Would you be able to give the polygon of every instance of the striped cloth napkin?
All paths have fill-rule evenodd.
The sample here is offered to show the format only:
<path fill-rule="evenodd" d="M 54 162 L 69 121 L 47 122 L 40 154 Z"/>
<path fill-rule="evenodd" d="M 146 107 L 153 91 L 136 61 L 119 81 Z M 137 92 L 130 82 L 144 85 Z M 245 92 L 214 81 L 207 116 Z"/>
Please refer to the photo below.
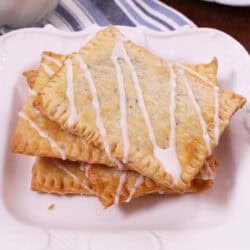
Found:
<path fill-rule="evenodd" d="M 154 30 L 163 31 L 170 30 L 174 30 L 184 26 L 189 26 L 194 27 L 195 25 L 188 19 L 180 13 L 157 0 L 83 0 L 62 0 L 53 13 L 47 17 L 44 23 L 50 23 L 60 29 L 67 30 L 78 31 L 83 29 L 89 25 L 95 23 L 101 26 L 105 26 L 109 24 L 120 25 L 135 26 L 142 25 Z"/>
<path fill-rule="evenodd" d="M 191 27 L 195 27 L 195 24 L 179 12 L 157 0 L 61 0 L 59 4 L 55 10 L 47 16 L 39 23 L 36 26 L 42 27 L 47 24 L 51 24 L 57 28 L 62 30 L 79 31 L 92 24 L 97 24 L 101 26 L 105 26 L 109 24 L 117 25 L 138 26 L 144 26 L 151 29 L 159 31 L 174 30 L 187 26 Z M 10 27 L 0 27 L 0 34 L 4 34 L 12 30 Z"/>

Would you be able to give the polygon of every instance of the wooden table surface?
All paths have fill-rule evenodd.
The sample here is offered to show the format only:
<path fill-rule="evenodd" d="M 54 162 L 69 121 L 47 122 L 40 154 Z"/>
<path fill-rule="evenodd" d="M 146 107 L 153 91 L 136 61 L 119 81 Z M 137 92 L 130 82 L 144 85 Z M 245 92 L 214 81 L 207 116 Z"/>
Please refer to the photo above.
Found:
<path fill-rule="evenodd" d="M 250 54 L 250 7 L 234 7 L 212 3 L 207 2 L 198 0 L 161 0 L 161 1 L 178 10 L 181 12 L 194 22 L 197 26 L 204 27 L 210 27 L 219 29 L 229 34 L 235 38 L 241 43 L 243 44 Z"/>

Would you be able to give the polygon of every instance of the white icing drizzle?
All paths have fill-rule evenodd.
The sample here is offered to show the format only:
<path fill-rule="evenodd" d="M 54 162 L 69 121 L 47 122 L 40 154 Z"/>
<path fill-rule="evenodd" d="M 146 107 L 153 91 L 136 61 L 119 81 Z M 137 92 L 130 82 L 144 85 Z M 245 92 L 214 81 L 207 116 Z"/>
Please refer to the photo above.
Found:
<path fill-rule="evenodd" d="M 92 166 L 89 164 L 81 163 L 80 168 L 81 171 L 85 172 L 85 177 L 88 178 L 89 178 L 89 171 Z"/>
<path fill-rule="evenodd" d="M 169 143 L 169 147 L 165 149 L 160 148 L 156 145 L 154 145 L 154 153 L 155 155 L 159 160 L 168 172 L 169 173 L 171 174 L 173 178 L 174 184 L 178 183 L 178 182 L 180 178 L 182 168 L 179 161 L 176 148 L 176 123 L 175 119 L 176 101 L 176 75 L 171 64 L 168 64 L 170 76 L 170 126 Z"/>
<path fill-rule="evenodd" d="M 132 76 L 133 84 L 134 82 L 134 87 L 136 91 L 138 99 L 138 103 L 141 110 L 146 124 L 149 132 L 149 136 L 152 143 L 154 146 L 156 143 L 154 133 L 151 124 L 148 112 L 147 111 L 144 101 L 142 91 L 140 87 L 136 72 L 132 63 L 128 55 L 127 54 L 122 42 L 121 41 L 117 41 L 117 43 L 120 43 L 119 48 L 123 50 L 123 53 L 120 53 L 119 58 L 120 58 L 124 59 L 128 66 L 130 70 Z"/>
<path fill-rule="evenodd" d="M 134 195 L 138 187 L 143 183 L 144 179 L 145 178 L 141 175 L 140 174 L 136 180 L 135 184 L 134 185 L 130 191 L 129 197 L 127 198 L 126 202 L 130 202 Z"/>
<path fill-rule="evenodd" d="M 37 94 L 37 92 L 33 89 L 31 89 L 28 85 L 28 91 L 31 96 L 36 96 Z"/>
<path fill-rule="evenodd" d="M 176 66 L 177 66 L 188 72 L 193 75 L 205 82 L 211 86 L 214 87 L 214 84 L 210 82 L 207 78 L 198 73 L 190 68 L 186 67 L 186 66 L 179 63 L 177 63 Z"/>
<path fill-rule="evenodd" d="M 215 174 L 213 170 L 209 167 L 208 166 L 209 176 L 210 180 L 213 180 L 214 182 L 215 178 Z"/>
<path fill-rule="evenodd" d="M 201 176 L 202 179 L 205 180 L 210 180 L 214 181 L 215 177 L 215 173 L 214 172 L 210 167 L 207 161 L 205 161 L 206 171 L 203 167 L 200 172 Z"/>
<path fill-rule="evenodd" d="M 62 65 L 61 61 L 53 57 L 47 55 L 43 55 L 43 58 L 48 61 L 54 62 L 58 67 L 61 67 Z"/>
<path fill-rule="evenodd" d="M 197 102 L 192 91 L 192 90 L 186 77 L 183 70 L 181 69 L 178 70 L 178 71 L 181 77 L 187 91 L 188 95 L 192 102 L 196 111 L 196 113 L 198 117 L 202 130 L 204 142 L 205 142 L 208 152 L 209 156 L 211 154 L 210 137 L 207 131 L 207 125 L 202 115 L 200 107 Z"/>
<path fill-rule="evenodd" d="M 67 122 L 69 127 L 71 127 L 75 121 L 77 116 L 77 113 L 75 103 L 74 93 L 73 78 L 73 68 L 71 60 L 68 59 L 65 61 L 66 69 L 67 87 L 66 92 L 69 103 L 70 113 L 69 117 Z"/>
<path fill-rule="evenodd" d="M 89 171 L 92 166 L 90 164 L 86 164 L 85 167 L 85 174 L 86 178 L 89 178 Z"/>
<path fill-rule="evenodd" d="M 101 114 L 100 104 L 98 98 L 96 87 L 93 80 L 90 72 L 86 64 L 80 55 L 79 54 L 75 56 L 76 60 L 78 61 L 81 68 L 86 78 L 87 82 L 89 85 L 93 99 L 92 97 L 92 103 L 96 113 L 96 125 L 100 132 L 101 137 L 102 135 L 104 147 L 105 152 L 109 158 L 114 164 L 118 166 L 119 170 L 123 168 L 123 166 L 116 158 L 112 157 L 109 146 L 109 144 L 105 127 L 104 126 Z"/>
<path fill-rule="evenodd" d="M 114 205 L 118 204 L 119 203 L 119 199 L 121 194 L 122 188 L 126 180 L 127 175 L 124 171 L 120 177 L 119 183 L 116 191 L 116 195 L 114 201 Z"/>
<path fill-rule="evenodd" d="M 178 159 L 176 150 L 175 133 L 175 88 L 176 84 L 174 71 L 170 68 L 171 97 L 170 112 L 171 127 L 169 147 L 165 149 L 159 148 L 156 142 L 155 135 L 151 123 L 149 115 L 147 111 L 142 92 L 135 69 L 123 45 L 122 41 L 117 41 L 119 44 L 119 48 L 124 52 L 119 54 L 119 57 L 125 60 L 131 72 L 132 78 L 137 95 L 138 99 L 138 103 L 145 121 L 149 133 L 149 137 L 153 146 L 154 152 L 154 156 L 160 161 L 162 165 L 166 170 L 166 171 L 172 175 L 174 183 L 177 183 L 179 180 L 181 172 L 181 167 Z"/>
<path fill-rule="evenodd" d="M 75 182 L 80 184 L 82 187 L 83 188 L 87 190 L 88 192 L 93 193 L 94 191 L 87 186 L 83 181 L 79 181 L 81 180 L 73 173 L 60 163 L 56 160 L 55 159 L 56 165 L 56 166 L 67 174 L 72 177 L 72 178 Z"/>
<path fill-rule="evenodd" d="M 62 170 L 67 174 L 72 177 L 72 178 L 75 182 L 80 183 L 80 181 L 78 177 L 70 171 L 64 166 L 57 161 L 55 159 L 56 163 L 56 166 L 60 169 Z"/>
<path fill-rule="evenodd" d="M 117 42 L 113 50 L 112 56 L 111 59 L 113 63 L 115 68 L 117 81 L 118 85 L 120 104 L 120 124 L 122 132 L 123 142 L 124 147 L 123 158 L 123 163 L 127 163 L 128 161 L 128 157 L 130 145 L 129 140 L 128 134 L 127 113 L 126 96 L 123 78 L 121 70 L 121 68 L 118 62 L 118 58 L 121 57 L 123 58 L 125 53 L 124 48 L 121 44 L 120 42 Z"/>
<path fill-rule="evenodd" d="M 19 112 L 18 115 L 23 119 L 29 122 L 30 126 L 36 130 L 40 136 L 48 140 L 52 148 L 56 148 L 56 149 L 60 154 L 62 159 L 65 160 L 66 158 L 64 150 L 58 146 L 58 144 L 45 132 L 38 127 L 37 124 L 30 119 L 29 118 L 25 113 L 21 112 Z"/>
<path fill-rule="evenodd" d="M 165 194 L 164 190 L 160 190 L 159 192 L 158 190 L 158 194 L 162 194 L 161 195 Z"/>
<path fill-rule="evenodd" d="M 80 165 L 80 169 L 79 167 L 80 171 L 85 172 L 85 164 L 82 162 Z"/>
<path fill-rule="evenodd" d="M 41 64 L 43 67 L 45 72 L 50 76 L 51 76 L 55 73 L 54 72 L 47 64 L 43 63 Z"/>
<path fill-rule="evenodd" d="M 201 75 L 195 71 L 190 68 L 187 67 L 181 64 L 175 64 L 179 67 L 183 69 L 193 75 L 200 79 L 208 84 L 213 87 L 214 91 L 214 104 L 215 108 L 214 115 L 214 130 L 213 128 L 214 135 L 215 145 L 217 145 L 219 140 L 219 128 L 220 124 L 219 115 L 219 92 L 218 94 L 219 88 L 216 86 L 205 77 Z"/>
<path fill-rule="evenodd" d="M 37 109 L 33 107 L 32 108 L 32 112 L 37 115 L 41 114 L 39 113 L 41 112 Z"/>

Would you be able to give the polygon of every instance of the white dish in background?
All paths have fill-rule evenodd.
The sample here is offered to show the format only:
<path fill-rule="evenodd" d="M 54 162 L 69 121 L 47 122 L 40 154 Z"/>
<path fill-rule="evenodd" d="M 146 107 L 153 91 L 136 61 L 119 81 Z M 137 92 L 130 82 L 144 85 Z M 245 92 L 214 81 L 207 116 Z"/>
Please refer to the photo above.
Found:
<path fill-rule="evenodd" d="M 93 250 L 106 249 L 151 249 L 198 249 L 202 246 L 202 250 L 219 249 L 249 249 L 248 231 L 250 204 L 249 194 L 250 186 L 249 178 L 250 174 L 249 131 L 245 128 L 248 123 L 249 109 L 246 107 L 235 115 L 229 128 L 225 133 L 216 152 L 220 165 L 216 182 L 212 189 L 204 193 L 196 195 L 186 195 L 178 197 L 167 197 L 153 196 L 137 199 L 130 203 L 104 210 L 96 198 L 76 196 L 59 197 L 54 195 L 33 193 L 29 188 L 33 158 L 9 153 L 10 141 L 18 118 L 17 113 L 20 109 L 27 94 L 25 81 L 21 74 L 24 70 L 36 68 L 39 64 L 40 55 L 43 50 L 49 50 L 60 53 L 69 53 L 75 51 L 94 35 L 98 27 L 92 26 L 81 32 L 72 33 L 59 31 L 50 26 L 42 29 L 35 28 L 19 30 L 8 34 L 0 38 L 0 110 L 1 118 L 0 129 L 1 133 L 0 156 L 0 186 L 1 190 L 0 207 L 0 245 L 8 250 L 17 249 L 56 249 Z M 140 28 L 120 27 L 126 36 L 164 58 L 172 62 L 197 63 L 209 62 L 213 56 L 217 56 L 219 61 L 219 80 L 220 86 L 233 90 L 250 99 L 250 73 L 250 57 L 244 48 L 232 38 L 224 33 L 213 29 L 202 28 L 198 29 L 187 29 L 166 33 L 160 33 Z M 48 205 L 52 202 L 56 204 L 53 211 L 48 211 Z"/>
<path fill-rule="evenodd" d="M 203 0 L 205 1 L 219 3 L 224 5 L 239 6 L 250 6 L 250 0 Z"/>

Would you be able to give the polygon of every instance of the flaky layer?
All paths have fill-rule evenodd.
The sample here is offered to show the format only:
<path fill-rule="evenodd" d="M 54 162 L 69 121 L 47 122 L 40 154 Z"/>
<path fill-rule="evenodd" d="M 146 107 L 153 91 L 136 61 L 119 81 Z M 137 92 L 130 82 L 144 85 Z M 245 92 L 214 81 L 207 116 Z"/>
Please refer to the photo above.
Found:
<path fill-rule="evenodd" d="M 31 190 L 35 191 L 60 194 L 60 195 L 71 194 L 78 194 L 97 195 L 104 207 L 107 207 L 119 202 L 127 202 L 134 198 L 152 193 L 171 194 L 178 194 L 172 190 L 157 184 L 149 178 L 140 175 L 132 171 L 121 171 L 94 164 L 90 165 L 77 162 L 64 161 L 51 158 L 37 158 L 32 170 Z M 200 192 L 212 185 L 216 166 L 216 162 L 211 157 L 207 163 L 210 169 L 205 169 L 194 179 L 190 188 L 185 192 Z"/>

